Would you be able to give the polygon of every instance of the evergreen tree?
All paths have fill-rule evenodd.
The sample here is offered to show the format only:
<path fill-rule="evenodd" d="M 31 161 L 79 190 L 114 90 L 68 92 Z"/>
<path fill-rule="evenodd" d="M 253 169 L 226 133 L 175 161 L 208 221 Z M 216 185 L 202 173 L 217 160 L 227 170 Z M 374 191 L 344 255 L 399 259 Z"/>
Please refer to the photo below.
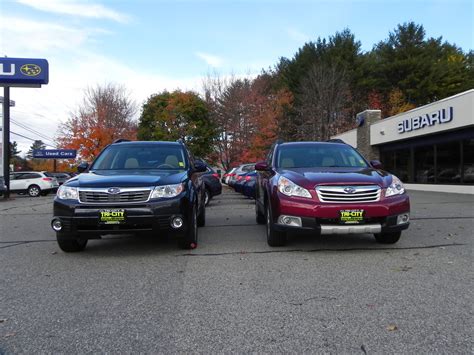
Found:
<path fill-rule="evenodd" d="M 32 144 L 26 155 L 26 158 L 29 159 L 33 159 L 33 154 L 34 150 L 41 150 L 46 149 L 46 147 L 45 143 L 41 140 L 35 140 Z"/>

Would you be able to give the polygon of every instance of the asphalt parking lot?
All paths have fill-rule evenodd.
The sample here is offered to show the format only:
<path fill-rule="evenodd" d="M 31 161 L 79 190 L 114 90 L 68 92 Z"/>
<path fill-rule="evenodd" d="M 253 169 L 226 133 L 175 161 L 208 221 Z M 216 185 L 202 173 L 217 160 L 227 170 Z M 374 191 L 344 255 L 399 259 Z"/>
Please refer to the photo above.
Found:
<path fill-rule="evenodd" d="M 207 225 L 199 230 L 199 247 L 191 252 L 179 250 L 170 238 L 118 236 L 90 242 L 83 253 L 67 254 L 59 250 L 50 227 L 53 196 L 34 198 L 13 195 L 14 199 L 0 202 L 0 353 L 68 353 L 103 352 L 114 353 L 239 352 L 410 353 L 473 353 L 473 292 L 472 253 L 474 221 L 474 196 L 410 191 L 412 202 L 412 224 L 395 246 L 376 245 L 372 236 L 329 236 L 293 235 L 284 249 L 267 247 L 264 226 L 255 224 L 253 202 L 227 189 L 224 194 L 212 200 L 207 212 Z"/>

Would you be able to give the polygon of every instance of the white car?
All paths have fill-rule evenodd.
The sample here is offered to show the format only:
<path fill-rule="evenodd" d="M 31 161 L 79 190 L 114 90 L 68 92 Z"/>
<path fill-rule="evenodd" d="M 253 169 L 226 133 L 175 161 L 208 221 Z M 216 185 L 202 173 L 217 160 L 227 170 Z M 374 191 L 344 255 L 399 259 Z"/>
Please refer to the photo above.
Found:
<path fill-rule="evenodd" d="M 56 178 L 47 176 L 45 172 L 25 171 L 21 172 L 14 172 L 10 174 L 10 191 L 20 193 L 28 193 L 29 196 L 33 197 L 37 197 L 41 195 L 46 195 L 50 192 L 57 189 L 60 186 Z"/>

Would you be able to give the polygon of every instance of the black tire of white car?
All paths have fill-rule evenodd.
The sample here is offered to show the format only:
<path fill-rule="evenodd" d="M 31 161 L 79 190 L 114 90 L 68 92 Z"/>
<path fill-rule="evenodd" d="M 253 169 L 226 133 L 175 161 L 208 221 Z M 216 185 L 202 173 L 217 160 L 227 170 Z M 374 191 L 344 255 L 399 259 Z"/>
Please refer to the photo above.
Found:
<path fill-rule="evenodd" d="M 39 186 L 37 185 L 30 185 L 27 190 L 29 196 L 32 197 L 39 197 L 41 194 L 41 190 Z"/>
<path fill-rule="evenodd" d="M 68 239 L 62 238 L 57 232 L 57 242 L 61 250 L 65 252 L 79 252 L 84 250 L 86 246 L 88 241 L 87 239 L 71 238 L 66 238 Z"/>
<path fill-rule="evenodd" d="M 267 206 L 266 211 L 266 224 L 267 242 L 269 246 L 276 247 L 284 246 L 286 243 L 286 233 L 284 232 L 274 230 L 274 226 L 272 220 L 271 211 L 269 206 Z"/>
<path fill-rule="evenodd" d="M 183 235 L 178 238 L 178 244 L 181 249 L 195 249 L 197 246 L 198 237 L 197 220 L 197 208 L 195 204 L 191 213 L 191 220 L 189 221 L 189 225 L 186 231 Z"/>
<path fill-rule="evenodd" d="M 399 241 L 399 240 L 401 236 L 401 232 L 393 232 L 391 233 L 386 233 L 374 234 L 374 236 L 377 242 L 383 244 L 393 244 Z"/>

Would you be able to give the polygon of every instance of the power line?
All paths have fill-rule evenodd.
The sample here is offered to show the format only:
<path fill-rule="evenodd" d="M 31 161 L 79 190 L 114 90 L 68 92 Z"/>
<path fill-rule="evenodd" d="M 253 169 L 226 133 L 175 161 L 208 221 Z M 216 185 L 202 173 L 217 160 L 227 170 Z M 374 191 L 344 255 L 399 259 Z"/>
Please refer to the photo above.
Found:
<path fill-rule="evenodd" d="M 34 129 L 16 121 L 12 119 L 11 118 L 11 122 L 20 127 L 30 132 L 31 133 L 35 134 L 44 139 L 49 140 L 54 143 L 54 139 Z"/>
<path fill-rule="evenodd" d="M 28 137 L 18 133 L 14 132 L 10 130 L 10 134 L 11 133 L 15 135 L 19 136 L 25 139 L 27 139 L 34 142 L 35 141 L 36 141 L 35 139 Z M 50 147 L 55 148 L 53 145 L 47 144 L 45 142 L 45 145 Z"/>

